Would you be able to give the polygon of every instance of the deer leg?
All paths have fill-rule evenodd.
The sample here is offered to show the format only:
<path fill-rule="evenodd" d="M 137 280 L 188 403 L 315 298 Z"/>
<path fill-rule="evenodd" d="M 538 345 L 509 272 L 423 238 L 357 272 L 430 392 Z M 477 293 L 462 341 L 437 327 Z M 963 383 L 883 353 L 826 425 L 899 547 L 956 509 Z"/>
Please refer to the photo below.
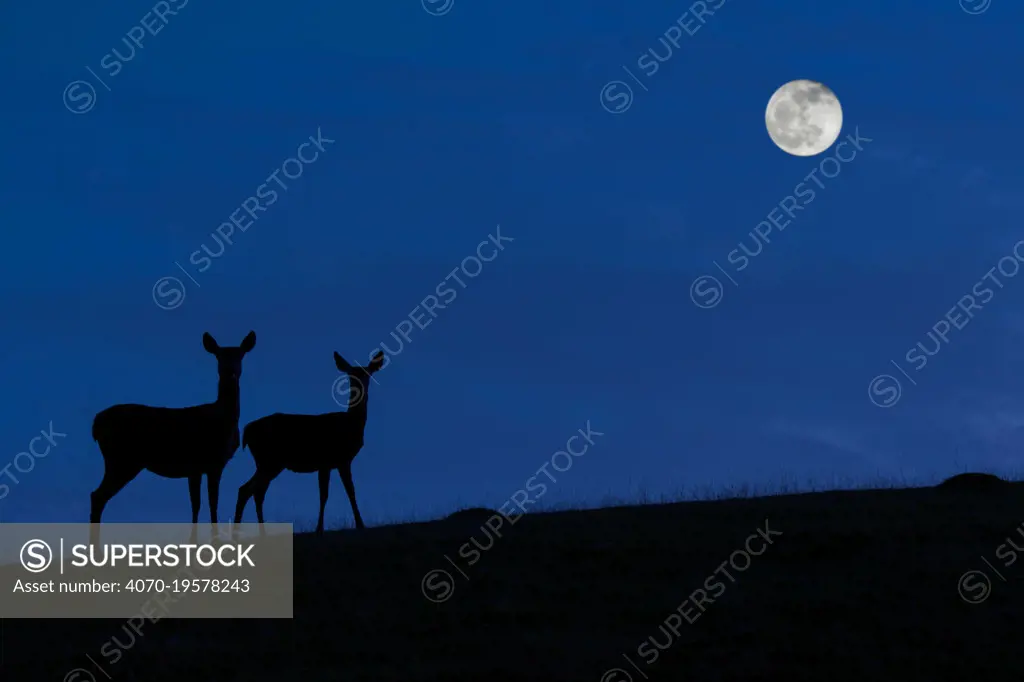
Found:
<path fill-rule="evenodd" d="M 258 476 L 258 472 L 239 488 L 234 520 L 234 524 L 241 524 L 244 509 L 248 501 L 253 495 L 255 484 Z"/>
<path fill-rule="evenodd" d="M 216 526 L 217 522 L 218 510 L 219 486 L 222 473 L 221 469 L 213 472 L 207 472 L 208 498 L 210 509 L 211 524 Z"/>
<path fill-rule="evenodd" d="M 91 500 L 90 523 L 95 524 L 100 523 L 101 516 L 107 502 L 139 474 L 142 469 L 122 471 L 115 473 L 107 469 L 101 482 L 95 491 L 91 493 Z"/>
<path fill-rule="evenodd" d="M 201 490 L 202 474 L 187 477 L 188 479 L 189 489 L 192 512 L 192 525 L 197 524 L 201 501 Z"/>
<path fill-rule="evenodd" d="M 264 523 L 263 508 L 263 504 L 266 493 L 270 483 L 280 472 L 280 469 L 272 474 L 262 473 L 258 470 L 256 476 L 254 476 L 254 489 L 253 496 L 256 508 L 258 522 L 262 525 Z"/>
<path fill-rule="evenodd" d="M 320 509 L 316 531 L 317 535 L 322 535 L 324 528 L 324 514 L 329 492 L 330 469 L 323 469 L 318 472 L 319 493 L 320 501 Z"/>
<path fill-rule="evenodd" d="M 361 529 L 365 528 L 364 524 L 357 505 L 353 479 L 351 472 L 351 462 L 349 464 L 339 468 L 338 470 L 351 504 L 354 516 L 355 524 L 357 529 Z"/>
<path fill-rule="evenodd" d="M 254 492 L 254 500 L 257 516 L 258 523 L 262 526 L 264 524 L 263 503 L 268 486 L 268 482 L 260 481 L 257 486 Z"/>

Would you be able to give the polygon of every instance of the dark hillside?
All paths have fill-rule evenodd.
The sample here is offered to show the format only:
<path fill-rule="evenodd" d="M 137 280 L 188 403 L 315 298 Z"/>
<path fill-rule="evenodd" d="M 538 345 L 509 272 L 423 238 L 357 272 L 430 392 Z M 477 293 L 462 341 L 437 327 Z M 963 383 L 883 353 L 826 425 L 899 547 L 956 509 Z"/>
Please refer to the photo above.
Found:
<path fill-rule="evenodd" d="M 4 667 L 7 681 L 89 682 L 89 676 L 64 677 L 77 667 L 105 680 L 88 655 L 114 680 L 320 681 L 463 680 L 469 681 L 778 680 L 1011 680 L 1024 675 L 1024 658 L 1019 654 L 1024 595 L 1024 565 L 1006 539 L 1023 548 L 1024 505 L 1015 485 L 980 494 L 950 494 L 948 488 L 836 492 L 528 515 L 503 528 L 491 548 L 474 555 L 470 535 L 487 548 L 487 534 L 447 520 L 296 537 L 294 621 L 163 621 L 143 624 L 142 633 L 115 663 L 99 652 L 112 636 L 128 644 L 122 621 L 7 621 L 4 625 Z"/>

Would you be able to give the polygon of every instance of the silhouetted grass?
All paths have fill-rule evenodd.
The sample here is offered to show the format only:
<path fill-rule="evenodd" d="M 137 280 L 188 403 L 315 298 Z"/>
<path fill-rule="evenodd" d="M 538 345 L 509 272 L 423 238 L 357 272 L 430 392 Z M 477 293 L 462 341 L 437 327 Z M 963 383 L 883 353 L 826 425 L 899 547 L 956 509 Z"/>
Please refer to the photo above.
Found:
<path fill-rule="evenodd" d="M 892 479 L 819 493 L 779 486 L 769 495 L 747 486 L 687 491 L 700 498 L 682 502 L 637 504 L 530 514 L 500 529 L 501 537 L 471 565 L 458 551 L 472 537 L 486 546 L 487 536 L 478 528 L 442 520 L 329 532 L 323 539 L 301 534 L 295 541 L 295 618 L 291 621 L 164 621 L 143 624 L 143 633 L 115 664 L 99 653 L 111 636 L 128 641 L 120 621 L 6 621 L 4 628 L 4 670 L 9 680 L 60 680 L 74 667 L 90 669 L 89 654 L 116 680 L 373 680 L 531 680 L 627 680 L 607 670 L 621 667 L 637 682 L 645 678 L 622 657 L 626 653 L 650 680 L 1014 680 L 1024 669 L 1018 649 L 1020 615 L 1024 610 L 1024 560 L 1005 566 L 995 550 L 1011 536 L 1023 548 L 1021 486 L 981 493 L 930 488 L 898 488 Z M 769 529 L 782 532 L 741 572 L 728 567 L 734 582 L 718 574 L 726 589 L 700 610 L 692 623 L 677 618 L 678 635 L 658 627 L 767 521 Z M 958 592 L 959 577 L 971 569 L 988 572 L 992 591 L 982 603 L 967 603 Z M 422 592 L 423 575 L 436 568 L 451 573 L 455 586 L 446 602 L 433 603 Z M 652 635 L 666 647 L 650 665 L 637 650 Z M 981 557 L 1001 571 L 1001 580 Z M 457 562 L 465 578 L 444 556 Z"/>

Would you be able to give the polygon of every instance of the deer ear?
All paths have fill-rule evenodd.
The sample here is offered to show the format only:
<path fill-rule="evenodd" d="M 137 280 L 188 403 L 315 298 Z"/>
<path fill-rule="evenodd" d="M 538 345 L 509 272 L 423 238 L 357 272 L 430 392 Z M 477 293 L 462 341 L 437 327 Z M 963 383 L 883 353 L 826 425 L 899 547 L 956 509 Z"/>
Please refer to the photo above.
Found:
<path fill-rule="evenodd" d="M 334 352 L 334 358 L 338 369 L 343 372 L 347 372 L 353 368 L 338 352 Z"/>
<path fill-rule="evenodd" d="M 253 349 L 255 345 L 256 341 L 256 336 L 254 331 L 250 331 L 246 337 L 243 340 L 240 346 L 241 350 L 245 353 L 247 353 Z"/>
<path fill-rule="evenodd" d="M 371 373 L 375 372 L 382 368 L 385 358 L 383 351 L 379 351 L 372 359 L 367 370 Z"/>
<path fill-rule="evenodd" d="M 204 332 L 203 339 L 203 345 L 206 350 L 211 353 L 216 354 L 220 349 L 219 345 L 215 340 L 208 332 Z"/>

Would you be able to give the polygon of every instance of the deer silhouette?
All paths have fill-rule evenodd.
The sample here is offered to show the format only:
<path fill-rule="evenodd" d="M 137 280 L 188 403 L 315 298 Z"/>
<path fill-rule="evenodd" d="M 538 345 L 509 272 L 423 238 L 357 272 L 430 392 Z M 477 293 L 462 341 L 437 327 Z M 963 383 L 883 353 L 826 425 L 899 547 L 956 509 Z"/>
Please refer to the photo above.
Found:
<path fill-rule="evenodd" d="M 103 480 L 91 496 L 90 524 L 98 524 L 106 503 L 144 469 L 166 478 L 188 478 L 193 524 L 197 524 L 200 505 L 202 475 L 207 476 L 211 523 L 217 524 L 218 495 L 221 473 L 238 448 L 239 386 L 243 358 L 256 344 L 256 335 L 251 330 L 239 347 L 221 347 L 208 332 L 203 335 L 203 347 L 217 358 L 219 380 L 216 402 L 184 408 L 153 407 L 139 404 L 122 404 L 113 406 L 97 414 L 92 425 L 92 434 L 103 455 L 105 467 Z"/>
<path fill-rule="evenodd" d="M 353 366 L 335 351 L 334 357 L 337 368 L 348 375 L 350 397 L 347 411 L 310 415 L 274 413 L 249 423 L 243 430 L 242 447 L 248 448 L 256 464 L 256 473 L 239 490 L 234 522 L 240 524 L 247 501 L 254 497 L 258 522 L 264 524 L 263 502 L 270 483 L 285 469 L 298 473 L 318 472 L 320 501 L 317 534 L 322 535 L 331 471 L 335 469 L 339 472 L 351 504 L 356 527 L 361 530 L 365 527 L 357 505 L 350 464 L 364 445 L 364 431 L 367 418 L 368 386 L 371 375 L 383 367 L 384 353 L 379 351 L 366 367 Z"/>

